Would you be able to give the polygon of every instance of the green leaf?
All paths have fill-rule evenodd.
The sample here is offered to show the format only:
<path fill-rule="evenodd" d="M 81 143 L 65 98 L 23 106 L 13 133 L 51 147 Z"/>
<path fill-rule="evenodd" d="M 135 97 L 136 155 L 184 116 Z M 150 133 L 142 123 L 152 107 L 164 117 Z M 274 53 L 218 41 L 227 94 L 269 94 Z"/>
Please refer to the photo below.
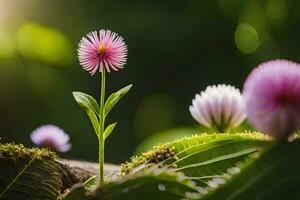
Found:
<path fill-rule="evenodd" d="M 104 132 L 104 139 L 108 138 L 108 137 L 112 132 L 117 124 L 117 122 L 110 124 L 106 129 Z"/>
<path fill-rule="evenodd" d="M 77 91 L 72 93 L 76 101 L 79 105 L 81 107 L 86 110 L 87 109 L 91 109 L 99 116 L 100 109 L 98 104 L 96 100 L 91 96 L 87 94 L 80 92 Z"/>
<path fill-rule="evenodd" d="M 259 155 L 272 146 L 273 144 L 270 139 L 259 133 L 243 133 L 229 134 L 223 133 L 225 134 L 205 134 L 183 139 L 168 144 L 175 147 L 177 160 L 168 164 L 177 166 L 176 170 L 185 173 L 187 177 L 197 182 L 199 186 L 207 186 L 212 179 L 219 178 L 227 177 L 227 171 L 235 167 L 238 163 L 242 163 L 246 161 L 254 155 Z"/>
<path fill-rule="evenodd" d="M 90 109 L 88 109 L 87 111 L 86 109 L 87 115 L 88 115 L 93 126 L 94 130 L 98 137 L 99 137 L 99 124 L 98 119 L 94 112 Z"/>
<path fill-rule="evenodd" d="M 89 189 L 82 185 L 78 185 L 71 189 L 70 192 L 65 199 L 68 200 L 88 200 L 92 199 L 121 200 L 130 200 L 134 199 L 153 200 L 154 198 L 161 199 L 171 200 L 188 199 L 195 199 L 199 198 L 199 194 L 195 185 L 180 172 L 175 172 L 169 169 L 163 168 L 152 170 L 154 169 L 148 168 L 139 171 L 135 173 L 130 174 L 124 177 L 118 177 L 114 179 L 106 181 L 105 185 L 98 187 L 96 191 L 94 188 L 92 193 Z"/>
<path fill-rule="evenodd" d="M 166 144 L 169 148 L 173 148 L 176 156 L 170 157 L 170 153 L 163 147 L 143 154 L 139 157 L 133 157 L 132 161 L 121 166 L 123 172 L 130 171 L 131 166 L 135 167 L 138 164 L 155 162 L 159 161 L 159 166 L 164 165 L 169 167 L 176 165 L 176 171 L 184 172 L 190 179 L 197 181 L 199 186 L 205 186 L 211 179 L 224 176 L 229 168 L 234 167 L 239 162 L 244 162 L 250 156 L 263 152 L 273 144 L 270 139 L 259 133 L 236 133 L 229 134 L 223 133 L 225 134 L 202 134 L 177 140 Z M 164 158 L 163 162 L 160 158 Z"/>
<path fill-rule="evenodd" d="M 92 200 L 92 197 L 89 196 L 87 192 L 86 187 L 82 184 L 77 184 L 73 186 L 67 194 L 65 194 L 63 199 L 66 200 Z"/>
<path fill-rule="evenodd" d="M 99 137 L 99 124 L 97 114 L 99 117 L 99 113 L 100 111 L 99 106 L 95 99 L 91 96 L 81 92 L 73 92 L 73 95 L 75 99 L 79 106 L 83 108 L 87 113 L 93 126 L 95 132 Z"/>
<path fill-rule="evenodd" d="M 106 101 L 104 108 L 104 111 L 106 117 L 107 115 L 110 111 L 118 102 L 122 97 L 128 93 L 132 86 L 132 84 L 131 84 L 127 86 L 114 93 L 111 94 Z"/>
<path fill-rule="evenodd" d="M 239 173 L 243 173 L 244 169 L 256 162 L 268 151 L 273 148 L 276 143 L 268 137 L 256 132 L 252 133 L 218 134 L 203 134 L 185 138 L 157 146 L 151 151 L 145 153 L 138 157 L 133 157 L 131 161 L 121 166 L 126 175 L 118 177 L 114 176 L 94 193 L 90 194 L 89 198 L 98 199 L 125 199 L 159 199 L 164 200 L 175 199 L 200 199 L 205 198 L 224 199 L 221 193 L 217 198 L 213 198 L 218 192 L 217 188 L 226 187 Z M 251 177 L 255 179 L 255 174 L 251 174 L 244 178 L 239 183 L 228 189 L 224 190 L 227 194 L 231 194 L 241 186 Z M 263 184 L 267 185 L 267 182 L 263 182 L 259 187 L 264 189 Z M 254 198 L 250 194 L 248 199 Z M 252 171 L 257 173 L 257 169 Z M 239 200 L 245 198 L 235 198 Z"/>
<path fill-rule="evenodd" d="M 99 188 L 93 195 L 94 199 L 119 200 L 124 200 L 141 199 L 145 200 L 162 199 L 170 200 L 189 199 L 194 199 L 199 196 L 196 186 L 181 173 L 170 170 L 164 168 L 156 169 L 154 170 L 150 168 L 141 170 L 135 173 L 130 174 L 124 177 L 120 177 L 114 180 Z"/>
<path fill-rule="evenodd" d="M 159 143 L 164 143 L 172 141 L 176 139 L 181 138 L 186 136 L 190 136 L 194 135 L 199 132 L 199 129 L 194 127 L 184 127 L 180 128 L 174 128 L 161 131 L 151 134 L 151 136 L 142 141 L 136 149 L 136 151 L 135 149 L 136 154 L 140 154 L 146 151 L 151 150 L 153 146 L 157 145 Z"/>
<path fill-rule="evenodd" d="M 288 143 L 276 143 L 268 137 L 258 133 L 237 133 L 235 134 L 203 134 L 178 140 L 156 147 L 153 151 L 145 153 L 139 157 L 134 157 L 131 162 L 139 163 L 139 166 L 132 164 L 133 168 L 124 176 L 114 176 L 98 189 L 92 193 L 85 191 L 80 199 L 120 199 L 124 200 L 131 199 L 146 199 L 177 200 L 181 199 L 228 200 L 250 200 L 254 199 L 261 200 L 270 199 L 274 200 L 289 199 L 299 199 L 300 175 L 299 171 L 300 165 L 300 140 Z M 175 152 L 175 156 L 165 155 Z M 196 185 L 190 181 L 195 180 Z M 131 166 L 127 162 L 126 166 Z M 164 160 L 160 160 L 163 156 Z"/>
<path fill-rule="evenodd" d="M 5 144 L 0 144 L 0 199 L 44 199 L 55 200 L 59 194 L 62 183 L 60 179 L 58 162 L 57 164 L 54 159 L 53 155 L 45 150 L 33 149 L 26 149 L 23 145 Z"/>
<path fill-rule="evenodd" d="M 97 185 L 98 187 L 98 182 L 99 176 L 95 175 L 91 177 L 82 184 L 88 189 L 92 189 L 96 187 Z"/>
<path fill-rule="evenodd" d="M 226 200 L 250 200 L 254 199 L 258 200 L 273 199 L 271 200 L 294 199 L 300 199 L 300 195 L 299 191 L 300 185 L 300 175 L 299 171 L 300 167 L 300 141 L 295 141 L 290 143 L 281 143 L 274 146 L 258 159 L 246 167 L 242 167 L 241 172 L 233 177 L 225 184 L 211 191 L 204 199 L 209 200 L 217 200 L 221 199 Z"/>

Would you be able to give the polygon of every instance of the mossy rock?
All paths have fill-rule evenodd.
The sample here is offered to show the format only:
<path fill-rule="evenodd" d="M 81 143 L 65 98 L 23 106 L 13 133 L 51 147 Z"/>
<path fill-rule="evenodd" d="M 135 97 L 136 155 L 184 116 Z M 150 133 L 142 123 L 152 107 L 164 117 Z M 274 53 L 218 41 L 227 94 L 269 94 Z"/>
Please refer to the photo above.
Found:
<path fill-rule="evenodd" d="M 56 155 L 52 152 L 48 150 L 35 148 L 29 149 L 25 148 L 23 145 L 7 144 L 0 144 L 0 199 L 55 199 L 59 194 L 62 187 L 62 183 L 59 172 L 59 165 L 56 161 Z"/>
<path fill-rule="evenodd" d="M 27 148 L 20 144 L 15 144 L 10 143 L 6 144 L 0 144 L 0 199 L 56 199 L 57 197 L 75 184 L 83 182 L 92 176 L 96 174 L 95 170 L 80 168 L 77 160 L 77 165 L 74 167 L 64 160 L 62 160 L 53 152 L 47 149 L 33 148 Z M 84 162 L 84 167 L 88 168 L 91 165 L 95 165 L 94 163 L 90 164 L 88 162 Z"/>

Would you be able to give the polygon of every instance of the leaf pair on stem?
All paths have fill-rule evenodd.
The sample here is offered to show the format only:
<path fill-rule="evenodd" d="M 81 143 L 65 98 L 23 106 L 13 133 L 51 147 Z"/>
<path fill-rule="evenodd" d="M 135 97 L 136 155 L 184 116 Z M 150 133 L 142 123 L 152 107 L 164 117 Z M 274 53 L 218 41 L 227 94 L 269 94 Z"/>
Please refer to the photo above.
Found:
<path fill-rule="evenodd" d="M 92 124 L 95 132 L 98 137 L 99 141 L 99 153 L 100 175 L 100 184 L 103 180 L 103 161 L 104 159 L 101 159 L 100 158 L 102 154 L 102 158 L 104 157 L 104 154 L 103 149 L 105 148 L 100 149 L 101 144 L 102 145 L 104 146 L 104 142 L 109 136 L 112 132 L 117 124 L 117 122 L 115 122 L 107 126 L 106 129 L 101 129 L 100 125 L 102 121 L 102 127 L 104 127 L 105 119 L 108 114 L 114 106 L 118 103 L 120 99 L 128 93 L 132 86 L 131 84 L 112 94 L 107 98 L 104 105 L 104 94 L 102 90 L 101 91 L 101 103 L 100 107 L 99 105 L 95 99 L 91 96 L 87 94 L 80 92 L 77 91 L 72 93 L 76 101 L 80 107 L 84 109 L 89 117 Z M 103 108 L 101 108 L 101 105 L 103 105 Z M 104 81 L 104 85 L 105 87 L 105 83 Z M 103 93 L 103 97 L 102 99 L 102 95 Z M 101 88 L 104 89 L 106 88 Z"/>

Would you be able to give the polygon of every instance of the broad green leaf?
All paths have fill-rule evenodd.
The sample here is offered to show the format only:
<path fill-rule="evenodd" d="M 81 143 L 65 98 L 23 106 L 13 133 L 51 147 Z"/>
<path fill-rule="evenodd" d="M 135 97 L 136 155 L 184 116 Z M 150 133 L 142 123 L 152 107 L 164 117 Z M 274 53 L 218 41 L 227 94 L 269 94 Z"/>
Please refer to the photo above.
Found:
<path fill-rule="evenodd" d="M 273 144 L 269 138 L 259 133 L 241 133 L 229 134 L 223 133 L 225 134 L 202 134 L 177 140 L 173 142 L 167 143 L 167 146 L 171 147 L 175 153 L 174 157 L 170 157 L 171 153 L 162 148 L 146 153 L 139 157 L 133 157 L 132 161 L 121 166 L 123 173 L 139 165 L 148 166 L 143 163 L 150 163 L 152 162 L 160 164 L 156 166 L 162 165 L 172 167 L 176 166 L 176 171 L 184 172 L 186 176 L 192 180 L 196 181 L 198 185 L 204 187 L 208 185 L 210 181 L 216 178 L 222 178 L 227 176 L 227 171 L 235 167 L 237 163 L 242 163 L 255 156 L 259 155 L 272 146 Z M 160 158 L 164 158 L 163 162 Z"/>
<path fill-rule="evenodd" d="M 204 134 L 176 141 L 169 144 L 175 147 L 177 160 L 170 164 L 177 166 L 176 170 L 185 173 L 187 177 L 197 182 L 201 186 L 207 186 L 212 179 L 216 178 L 222 178 L 227 175 L 228 170 L 235 167 L 237 163 L 244 163 L 248 158 L 258 154 L 259 155 L 272 146 L 273 144 L 270 139 L 258 133 L 226 134 Z"/>
<path fill-rule="evenodd" d="M 136 154 L 140 154 L 151 149 L 152 149 L 153 146 L 158 144 L 159 143 L 165 143 L 170 142 L 176 139 L 182 138 L 188 136 L 188 137 L 196 134 L 200 132 L 201 133 L 214 134 L 215 132 L 213 129 L 205 127 L 201 125 L 197 125 L 199 126 L 187 127 L 180 127 L 168 129 L 151 134 L 151 136 L 147 138 L 136 148 L 135 152 Z M 247 122 L 243 122 L 240 126 L 230 130 L 231 133 L 243 132 L 246 130 L 251 130 L 251 128 Z"/>
<path fill-rule="evenodd" d="M 225 184 L 211 191 L 204 199 L 207 200 L 241 200 L 239 199 L 250 200 L 254 199 L 259 200 L 263 200 L 270 199 L 274 200 L 291 199 L 300 199 L 300 195 L 299 191 L 300 185 L 300 175 L 299 171 L 300 167 L 300 141 L 296 141 L 289 143 L 280 143 L 270 149 L 258 159 L 248 166 L 242 168 L 240 173 L 234 176 Z"/>
<path fill-rule="evenodd" d="M 104 108 L 104 111 L 106 117 L 107 115 L 110 111 L 118 102 L 122 97 L 128 93 L 132 86 L 132 84 L 131 84 L 127 86 L 114 93 L 111 94 L 106 101 Z"/>
<path fill-rule="evenodd" d="M 104 139 L 108 138 L 108 137 L 112 132 L 117 124 L 117 122 L 110 124 L 106 129 L 104 132 Z"/>
<path fill-rule="evenodd" d="M 0 199 L 47 199 L 52 200 L 56 199 L 60 191 L 62 184 L 60 179 L 58 163 L 54 161 L 53 155 L 45 150 L 31 149 L 26 149 L 23 145 L 5 144 L 0 144 Z"/>
<path fill-rule="evenodd" d="M 91 96 L 81 92 L 73 92 L 73 95 L 76 101 L 79 105 L 81 107 L 87 112 L 87 114 L 89 117 L 94 129 L 95 133 L 99 136 L 99 124 L 97 114 L 99 117 L 99 113 L 100 111 L 99 106 L 95 99 Z"/>

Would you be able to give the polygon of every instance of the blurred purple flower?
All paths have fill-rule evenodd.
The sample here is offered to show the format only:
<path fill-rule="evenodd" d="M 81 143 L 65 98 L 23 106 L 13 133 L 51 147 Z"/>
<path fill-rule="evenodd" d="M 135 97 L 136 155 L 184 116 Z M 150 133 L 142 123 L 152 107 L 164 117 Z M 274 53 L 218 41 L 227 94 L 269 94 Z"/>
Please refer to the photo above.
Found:
<path fill-rule="evenodd" d="M 64 132 L 63 130 L 56 126 L 52 125 L 44 125 L 40 127 L 39 127 L 32 132 L 31 135 L 31 140 L 38 146 L 43 147 L 47 147 L 53 150 L 60 152 L 66 152 L 70 150 L 71 148 L 71 144 L 67 142 L 69 142 L 69 135 Z"/>
<path fill-rule="evenodd" d="M 103 30 L 103 29 L 98 32 L 96 31 L 90 33 L 85 37 L 82 38 L 79 44 L 78 53 L 79 61 L 83 68 L 88 71 L 93 75 L 97 71 L 102 72 L 103 69 L 109 72 L 112 70 L 118 71 L 126 63 L 127 57 L 127 47 L 124 42 L 122 37 L 115 33 L 108 30 Z"/>
<path fill-rule="evenodd" d="M 251 123 L 259 130 L 266 134 L 268 134 L 279 140 L 284 140 L 300 127 L 300 65 L 296 63 L 286 60 L 273 60 L 261 64 L 256 68 L 252 72 L 247 79 L 244 86 L 244 95 L 246 100 L 248 117 Z"/>
<path fill-rule="evenodd" d="M 204 126 L 209 127 L 216 127 L 219 132 L 224 132 L 227 128 L 232 127 L 237 127 L 243 122 L 246 117 L 245 103 L 243 98 L 239 90 L 232 86 L 228 85 L 214 85 L 212 86 L 208 86 L 205 91 L 200 94 L 196 94 L 195 99 L 193 99 L 192 104 L 189 109 L 194 119 Z"/>

